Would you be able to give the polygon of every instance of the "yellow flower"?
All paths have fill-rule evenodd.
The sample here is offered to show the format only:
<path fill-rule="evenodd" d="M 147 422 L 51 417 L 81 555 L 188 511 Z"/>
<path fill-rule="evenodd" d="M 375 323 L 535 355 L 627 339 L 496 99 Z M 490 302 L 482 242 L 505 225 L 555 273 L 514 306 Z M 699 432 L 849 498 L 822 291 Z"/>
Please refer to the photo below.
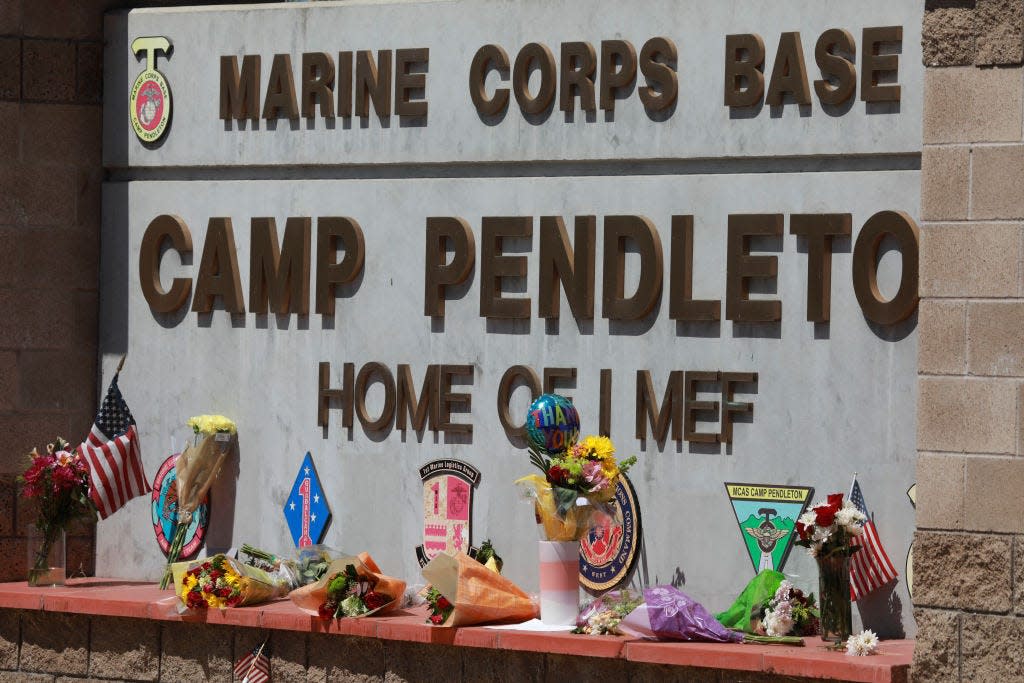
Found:
<path fill-rule="evenodd" d="M 588 436 L 583 440 L 583 444 L 586 454 L 592 459 L 599 459 L 604 461 L 613 460 L 615 451 L 613 443 L 610 438 L 603 436 Z"/>
<path fill-rule="evenodd" d="M 180 594 L 182 598 L 186 598 L 186 597 L 198 583 L 196 577 L 190 574 L 186 574 L 182 582 L 182 589 Z"/>
<path fill-rule="evenodd" d="M 222 415 L 200 415 L 192 417 L 188 420 L 188 426 L 192 428 L 195 433 L 211 434 L 218 433 L 224 433 L 237 434 L 237 429 L 235 423 L 228 418 Z"/>

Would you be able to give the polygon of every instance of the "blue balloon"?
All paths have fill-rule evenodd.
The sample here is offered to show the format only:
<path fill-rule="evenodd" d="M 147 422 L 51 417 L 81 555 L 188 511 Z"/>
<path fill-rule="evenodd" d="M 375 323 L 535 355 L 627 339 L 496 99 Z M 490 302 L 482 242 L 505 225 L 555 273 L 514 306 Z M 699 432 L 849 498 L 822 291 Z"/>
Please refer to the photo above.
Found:
<path fill-rule="evenodd" d="M 559 455 L 575 444 L 579 437 L 580 420 L 577 410 L 567 398 L 556 394 L 542 394 L 531 404 L 526 417 L 526 430 L 530 444 L 540 452 L 551 455 Z"/>

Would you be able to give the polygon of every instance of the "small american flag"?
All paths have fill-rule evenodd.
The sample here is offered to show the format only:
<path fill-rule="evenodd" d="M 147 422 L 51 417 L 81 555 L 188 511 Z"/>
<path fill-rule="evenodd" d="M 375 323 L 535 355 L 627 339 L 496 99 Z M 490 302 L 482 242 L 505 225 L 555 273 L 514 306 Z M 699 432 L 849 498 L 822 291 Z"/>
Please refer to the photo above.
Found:
<path fill-rule="evenodd" d="M 860 535 L 853 537 L 850 546 L 861 547 L 859 551 L 854 552 L 850 559 L 850 573 L 851 599 L 854 601 L 891 581 L 897 578 L 898 574 L 886 553 L 878 537 L 877 530 L 869 513 L 859 484 L 855 475 L 849 499 L 866 518 Z"/>
<path fill-rule="evenodd" d="M 79 448 L 89 467 L 90 483 L 90 496 L 102 518 L 107 518 L 131 499 L 151 491 L 141 460 L 139 438 L 135 421 L 118 388 L 118 374 L 115 374 L 95 419 L 89 435 Z"/>
<path fill-rule="evenodd" d="M 264 650 L 266 641 L 255 647 L 238 661 L 234 668 L 234 676 L 243 683 L 266 683 L 270 681 L 270 662 Z"/>

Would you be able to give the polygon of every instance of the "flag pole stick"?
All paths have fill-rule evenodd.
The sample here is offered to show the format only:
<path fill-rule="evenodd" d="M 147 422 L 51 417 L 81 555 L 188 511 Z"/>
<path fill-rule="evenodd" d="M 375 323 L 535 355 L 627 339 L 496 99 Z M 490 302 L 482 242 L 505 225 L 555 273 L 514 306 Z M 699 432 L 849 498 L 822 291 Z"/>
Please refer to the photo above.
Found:
<path fill-rule="evenodd" d="M 244 677 L 243 678 L 242 683 L 249 683 L 249 677 L 257 662 L 269 638 L 263 641 L 256 652 L 250 665 Z"/>
<path fill-rule="evenodd" d="M 849 491 L 847 498 L 848 500 L 852 495 L 853 487 L 856 482 L 858 476 L 858 472 L 855 471 L 851 483 Z"/>
<path fill-rule="evenodd" d="M 125 353 L 121 358 L 117 367 L 116 373 L 114 374 L 119 374 L 123 367 L 126 359 L 127 354 Z"/>

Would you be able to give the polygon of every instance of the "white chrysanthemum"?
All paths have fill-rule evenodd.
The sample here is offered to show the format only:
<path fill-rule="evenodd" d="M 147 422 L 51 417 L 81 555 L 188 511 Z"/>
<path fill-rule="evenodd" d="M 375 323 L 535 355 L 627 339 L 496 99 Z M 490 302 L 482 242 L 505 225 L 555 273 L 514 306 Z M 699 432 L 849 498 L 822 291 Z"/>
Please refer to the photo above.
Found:
<path fill-rule="evenodd" d="M 815 526 L 817 519 L 816 514 L 813 510 L 809 510 L 800 516 L 798 521 L 807 526 Z"/>
<path fill-rule="evenodd" d="M 878 639 L 876 634 L 870 630 L 866 630 L 857 635 L 851 635 L 848 639 L 846 645 L 846 654 L 853 656 L 868 656 L 876 653 L 878 646 Z"/>
<path fill-rule="evenodd" d="M 857 522 L 856 517 L 860 515 L 859 511 L 854 507 L 847 504 L 836 513 L 835 520 L 840 526 L 847 527 Z"/>
<path fill-rule="evenodd" d="M 766 612 L 764 620 L 765 631 L 768 636 L 776 637 L 788 635 L 793 627 L 793 621 L 788 609 L 786 611 L 778 610 L 770 610 Z"/>

